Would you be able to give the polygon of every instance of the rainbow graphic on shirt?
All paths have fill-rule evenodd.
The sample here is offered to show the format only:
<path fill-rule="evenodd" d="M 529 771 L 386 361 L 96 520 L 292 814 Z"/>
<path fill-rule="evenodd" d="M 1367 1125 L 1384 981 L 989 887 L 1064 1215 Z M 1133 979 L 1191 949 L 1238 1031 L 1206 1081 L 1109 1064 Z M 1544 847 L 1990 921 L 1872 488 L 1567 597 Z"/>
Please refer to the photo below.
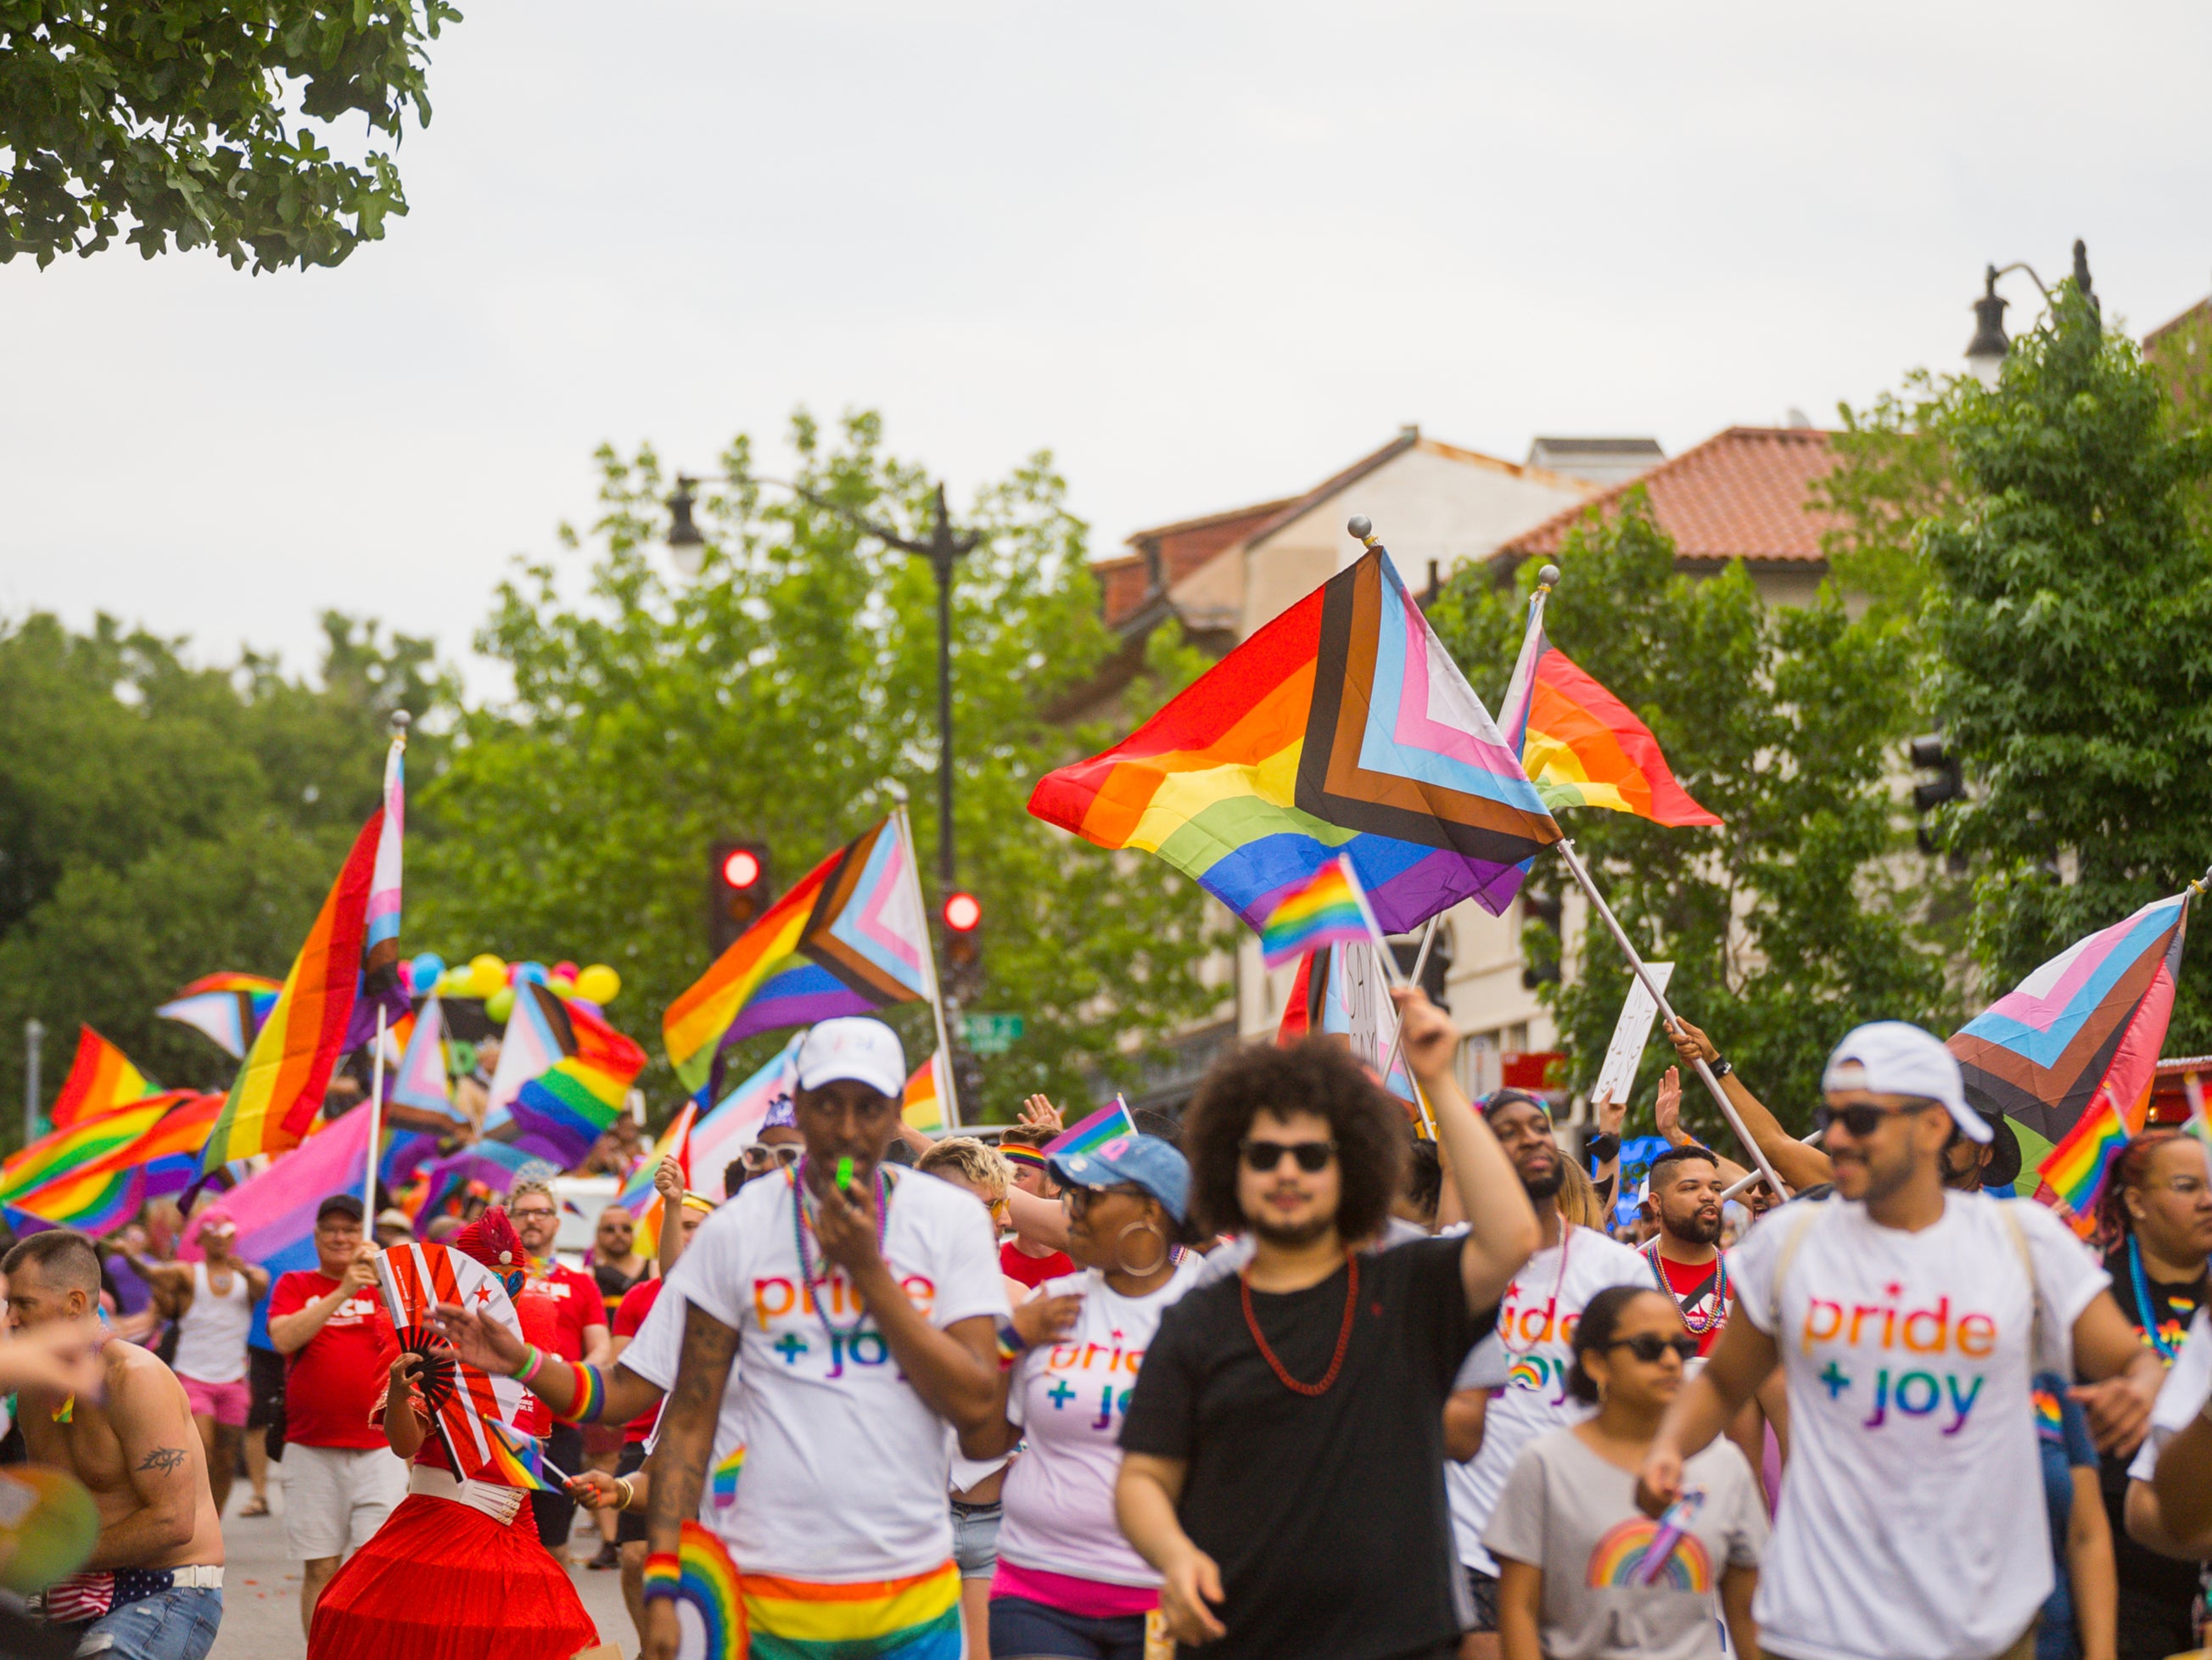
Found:
<path fill-rule="evenodd" d="M 687 1520 L 682 1523 L 678 1554 L 678 1607 L 689 1606 L 698 1618 L 704 1641 L 699 1652 L 708 1660 L 745 1652 L 745 1608 L 738 1571 L 720 1538 L 697 1521 Z M 687 1632 L 684 1654 L 690 1654 Z"/>
<path fill-rule="evenodd" d="M 831 1654 L 840 1660 L 959 1660 L 963 1647 L 959 1610 L 960 1581 L 957 1566 L 949 1560 L 938 1570 L 894 1580 L 835 1584 L 749 1574 L 743 1579 L 744 1610 L 750 1631 L 751 1660 L 817 1660 Z"/>
<path fill-rule="evenodd" d="M 728 1509 L 735 1504 L 738 1480 L 745 1460 L 745 1448 L 741 1444 L 734 1449 L 714 1467 L 710 1478 L 710 1490 L 714 1508 L 718 1511 Z"/>
<path fill-rule="evenodd" d="M 1523 1355 L 1515 1359 L 1507 1375 L 1507 1387 L 1540 1391 L 1546 1387 L 1547 1370 L 1543 1360 Z"/>
<path fill-rule="evenodd" d="M 1618 1524 L 1602 1537 L 1589 1559 L 1585 1584 L 1591 1588 L 1639 1586 L 1644 1557 L 1658 1530 L 1658 1524 L 1648 1517 L 1638 1517 Z M 1666 1566 L 1654 1583 L 1674 1590 L 1710 1593 L 1715 1580 L 1709 1554 L 1694 1535 L 1680 1534 Z"/>

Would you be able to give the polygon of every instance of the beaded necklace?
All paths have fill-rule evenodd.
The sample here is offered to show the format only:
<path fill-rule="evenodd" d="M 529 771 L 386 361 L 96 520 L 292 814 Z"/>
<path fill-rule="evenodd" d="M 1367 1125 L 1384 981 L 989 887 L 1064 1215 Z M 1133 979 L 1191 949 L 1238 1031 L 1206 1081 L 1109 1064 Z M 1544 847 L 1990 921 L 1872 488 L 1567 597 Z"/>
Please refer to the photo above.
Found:
<path fill-rule="evenodd" d="M 2158 1309 L 2154 1306 L 2136 1237 L 2130 1232 L 2127 1245 L 2132 1286 L 2143 1335 L 2149 1341 L 2163 1364 L 2170 1365 L 2179 1347 L 2168 1340 L 2161 1332 Z"/>
<path fill-rule="evenodd" d="M 1559 1296 L 1563 1287 L 1571 1237 L 1577 1225 L 1563 1219 L 1559 1251 L 1559 1262 L 1550 1301 L 1555 1310 Z M 1499 1342 L 1509 1354 L 1523 1355 L 1531 1353 L 1543 1339 L 1540 1336 L 1518 1347 L 1512 1340 L 1508 1322 L 1501 1319 L 1496 1329 Z M 1517 1274 L 1513 1285 L 1518 1286 Z"/>
<path fill-rule="evenodd" d="M 1704 1335 L 1726 1322 L 1728 1312 L 1729 1286 L 1723 1253 L 1717 1253 L 1710 1312 L 1702 1316 L 1692 1314 L 1692 1308 L 1704 1298 L 1695 1297 L 1686 1298 L 1676 1295 L 1665 1273 L 1658 1238 L 1655 1238 L 1641 1250 L 1650 1262 L 1657 1287 L 1676 1302 L 1686 1330 L 1693 1335 Z"/>
<path fill-rule="evenodd" d="M 811 1231 L 806 1213 L 805 1195 L 802 1179 L 807 1161 L 803 1158 L 784 1171 L 793 1201 L 794 1241 L 802 1280 L 823 1329 L 834 1344 L 849 1340 L 869 1316 L 866 1307 L 860 1305 L 851 1325 L 840 1329 L 830 1321 L 822 1289 L 830 1284 L 834 1270 L 825 1255 L 822 1263 L 823 1272 L 817 1276 L 810 1256 L 807 1240 Z M 878 1252 L 883 1250 L 887 1231 L 889 1189 L 881 1165 L 877 1166 L 873 1177 Z"/>
<path fill-rule="evenodd" d="M 1292 1377 L 1268 1342 L 1256 1316 L 1250 1290 L 1250 1263 L 1247 1263 L 1239 1274 L 1240 1294 L 1244 1319 L 1260 1352 L 1280 1383 L 1293 1392 L 1313 1399 L 1327 1394 L 1337 1379 L 1346 1354 L 1358 1305 L 1358 1261 L 1356 1253 L 1346 1252 L 1347 1287 L 1342 1320 L 1331 1361 L 1318 1383 L 1306 1384 Z"/>

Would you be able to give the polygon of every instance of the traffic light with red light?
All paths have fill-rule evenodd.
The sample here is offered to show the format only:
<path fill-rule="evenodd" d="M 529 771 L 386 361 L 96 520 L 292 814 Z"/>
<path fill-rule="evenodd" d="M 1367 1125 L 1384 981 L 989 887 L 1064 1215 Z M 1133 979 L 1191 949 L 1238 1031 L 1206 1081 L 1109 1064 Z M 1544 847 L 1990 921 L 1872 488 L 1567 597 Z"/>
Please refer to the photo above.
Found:
<path fill-rule="evenodd" d="M 957 1000 L 969 1000 L 981 988 L 981 965 L 978 932 L 982 917 L 982 906 L 974 894 L 957 890 L 945 898 L 940 910 L 945 933 L 945 956 L 949 990 Z"/>
<path fill-rule="evenodd" d="M 708 934 L 713 956 L 719 958 L 767 911 L 774 898 L 768 851 L 763 844 L 750 841 L 720 840 L 711 848 L 708 879 Z"/>

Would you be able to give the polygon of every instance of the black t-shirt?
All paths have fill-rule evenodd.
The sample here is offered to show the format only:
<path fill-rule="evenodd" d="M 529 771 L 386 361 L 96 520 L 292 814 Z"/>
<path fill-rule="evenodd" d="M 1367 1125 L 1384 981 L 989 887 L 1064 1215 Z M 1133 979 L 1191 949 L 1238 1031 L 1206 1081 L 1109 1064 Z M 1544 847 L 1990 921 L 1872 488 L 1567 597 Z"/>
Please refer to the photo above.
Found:
<path fill-rule="evenodd" d="M 635 1275 L 625 1275 L 616 1265 L 594 1263 L 590 1271 L 599 1292 L 607 1316 L 598 1323 L 611 1327 L 613 1316 L 628 1291 L 644 1280 L 651 1269 L 648 1262 Z"/>
<path fill-rule="evenodd" d="M 2124 1528 L 2124 1507 L 2130 1456 L 2107 1453 L 2100 1461 L 2100 1482 L 2111 1523 L 2118 1581 L 2124 1595 L 2151 1597 L 2172 1605 L 2185 1619 L 2198 1588 L 2199 1566 L 2165 1556 L 2132 1540 Z M 2203 1294 L 2202 1282 L 2170 1283 L 2143 1277 L 2156 1317 L 2148 1321 L 2136 1294 L 2129 1250 L 2124 1243 L 2106 1256 L 2105 1264 L 2118 1306 L 2140 1335 L 2153 1323 L 2170 1351 L 2178 1351 Z"/>
<path fill-rule="evenodd" d="M 1298 1655 L 1370 1660 L 1425 1651 L 1456 1640 L 1466 1609 L 1443 1483 L 1443 1410 L 1461 1362 L 1495 1323 L 1495 1309 L 1474 1316 L 1467 1309 L 1459 1239 L 1425 1239 L 1358 1258 L 1358 1309 L 1341 1371 L 1327 1394 L 1310 1398 L 1283 1387 L 1256 1346 L 1243 1310 L 1237 1277 L 1193 1290 L 1166 1311 L 1142 1365 L 1120 1438 L 1123 1450 L 1187 1461 L 1188 1473 L 1177 1512 L 1184 1529 L 1221 1569 L 1226 1637 L 1203 1650 L 1206 1660 L 1291 1660 Z M 1292 1378 L 1311 1384 L 1325 1376 L 1344 1318 L 1348 1272 L 1295 1293 L 1252 1293 L 1253 1313 L 1277 1358 Z"/>

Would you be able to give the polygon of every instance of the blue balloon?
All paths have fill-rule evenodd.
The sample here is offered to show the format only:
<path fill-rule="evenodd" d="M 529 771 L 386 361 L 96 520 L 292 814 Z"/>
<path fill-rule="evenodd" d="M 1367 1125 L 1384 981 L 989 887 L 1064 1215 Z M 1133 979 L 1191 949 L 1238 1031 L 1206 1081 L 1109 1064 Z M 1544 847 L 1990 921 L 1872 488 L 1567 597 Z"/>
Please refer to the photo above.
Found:
<path fill-rule="evenodd" d="M 526 981 L 532 983 L 544 984 L 547 982 L 548 973 L 544 964 L 534 962 L 526 962 L 520 965 L 516 977 L 520 981 Z"/>
<path fill-rule="evenodd" d="M 442 958 L 433 952 L 423 952 L 413 958 L 410 964 L 411 986 L 417 994 L 428 995 L 447 969 Z"/>

